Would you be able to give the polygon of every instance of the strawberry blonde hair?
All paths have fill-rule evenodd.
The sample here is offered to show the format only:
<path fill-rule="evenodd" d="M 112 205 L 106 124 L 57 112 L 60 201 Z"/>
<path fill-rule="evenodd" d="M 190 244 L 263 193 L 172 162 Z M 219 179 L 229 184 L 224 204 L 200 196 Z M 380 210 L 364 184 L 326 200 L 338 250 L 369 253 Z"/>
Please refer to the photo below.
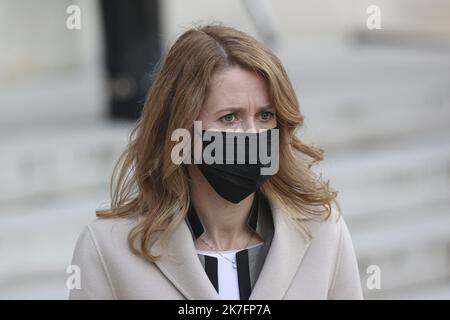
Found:
<path fill-rule="evenodd" d="M 262 186 L 261 191 L 272 201 L 277 201 L 285 208 L 284 212 L 304 235 L 310 237 L 304 221 L 311 220 L 327 220 L 331 214 L 332 203 L 336 201 L 337 192 L 330 189 L 329 182 L 324 182 L 310 169 L 313 164 L 323 159 L 323 149 L 303 143 L 295 133 L 302 126 L 304 119 L 300 111 L 295 91 L 281 62 L 270 49 L 249 35 L 233 28 L 220 25 L 204 25 L 190 28 L 178 37 L 156 71 L 153 83 L 146 98 L 142 113 L 131 134 L 127 147 L 119 158 L 114 168 L 111 181 L 111 208 L 97 210 L 97 217 L 105 218 L 116 217 L 136 218 L 137 222 L 129 234 L 128 239 L 131 251 L 153 262 L 160 257 L 149 252 L 151 247 L 160 237 L 165 242 L 177 226 L 183 222 L 190 205 L 190 194 L 187 170 L 184 164 L 176 165 L 171 160 L 171 151 L 176 142 L 171 141 L 171 133 L 178 128 L 191 129 L 200 112 L 208 93 L 210 80 L 215 73 L 232 66 L 238 66 L 254 72 L 267 82 L 271 104 L 275 108 L 279 133 L 279 171 Z"/>

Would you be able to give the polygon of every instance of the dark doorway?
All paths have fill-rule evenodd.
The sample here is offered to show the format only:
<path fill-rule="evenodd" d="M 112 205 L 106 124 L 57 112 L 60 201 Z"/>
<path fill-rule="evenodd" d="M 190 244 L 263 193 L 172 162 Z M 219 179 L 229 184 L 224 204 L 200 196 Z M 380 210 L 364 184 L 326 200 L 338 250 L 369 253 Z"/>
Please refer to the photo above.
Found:
<path fill-rule="evenodd" d="M 110 91 L 109 114 L 112 118 L 135 119 L 140 115 L 147 91 L 151 84 L 150 76 L 161 55 L 159 31 L 159 0 L 134 0 L 130 1 L 118 0 L 101 0 L 105 39 L 105 57 L 109 79 L 108 83 Z"/>

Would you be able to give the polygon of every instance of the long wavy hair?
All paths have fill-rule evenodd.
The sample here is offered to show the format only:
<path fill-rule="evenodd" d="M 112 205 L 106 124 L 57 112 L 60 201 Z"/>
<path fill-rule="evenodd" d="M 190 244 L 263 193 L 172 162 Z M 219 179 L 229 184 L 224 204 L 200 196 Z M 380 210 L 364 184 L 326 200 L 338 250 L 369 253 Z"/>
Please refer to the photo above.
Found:
<path fill-rule="evenodd" d="M 171 140 L 171 133 L 178 128 L 192 130 L 193 122 L 197 119 L 208 93 L 210 80 L 214 74 L 232 66 L 238 66 L 257 73 L 267 82 L 272 106 L 275 108 L 279 133 L 279 171 L 264 184 L 260 191 L 271 201 L 277 201 L 287 210 L 282 210 L 305 237 L 310 237 L 305 222 L 310 220 L 323 221 L 330 217 L 333 201 L 339 207 L 336 200 L 337 192 L 329 188 L 329 181 L 325 182 L 310 169 L 313 164 L 323 159 L 323 149 L 303 143 L 296 134 L 304 121 L 294 89 L 281 62 L 270 49 L 249 35 L 233 28 L 220 25 L 193 26 L 178 37 L 156 70 L 153 83 L 146 98 L 142 113 L 131 133 L 128 145 L 117 161 L 112 174 L 110 190 L 111 194 L 111 204 L 109 208 L 96 210 L 98 218 L 135 218 L 137 222 L 128 235 L 129 248 L 133 253 L 153 262 L 159 259 L 159 255 L 153 255 L 150 249 L 156 241 L 161 240 L 164 244 L 178 225 L 183 222 L 190 205 L 190 193 L 187 168 L 184 164 L 176 165 L 171 160 L 171 151 L 176 142 Z"/>

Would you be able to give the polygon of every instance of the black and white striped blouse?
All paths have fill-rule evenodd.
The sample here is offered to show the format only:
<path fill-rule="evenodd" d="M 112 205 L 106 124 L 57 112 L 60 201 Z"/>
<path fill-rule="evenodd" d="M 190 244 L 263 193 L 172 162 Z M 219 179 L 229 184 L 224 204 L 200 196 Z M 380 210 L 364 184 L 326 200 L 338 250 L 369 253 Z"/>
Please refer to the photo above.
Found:
<path fill-rule="evenodd" d="M 224 252 L 220 255 L 216 252 L 197 250 L 198 256 L 211 282 L 220 296 L 224 299 L 233 299 L 248 300 L 264 263 L 267 254 L 273 237 L 274 229 L 272 215 L 267 198 L 260 192 L 256 192 L 247 222 L 248 226 L 254 230 L 264 241 L 260 244 L 254 245 L 242 250 Z M 191 204 L 186 220 L 193 237 L 194 242 L 204 231 L 203 226 L 194 208 Z M 236 263 L 237 269 L 232 268 L 232 262 Z"/>

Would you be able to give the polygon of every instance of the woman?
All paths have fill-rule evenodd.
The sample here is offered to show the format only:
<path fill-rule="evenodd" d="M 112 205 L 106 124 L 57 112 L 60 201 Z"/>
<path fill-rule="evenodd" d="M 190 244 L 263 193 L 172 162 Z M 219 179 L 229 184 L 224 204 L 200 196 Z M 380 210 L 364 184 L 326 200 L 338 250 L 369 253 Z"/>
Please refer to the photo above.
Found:
<path fill-rule="evenodd" d="M 362 295 L 357 263 L 348 229 L 338 210 L 335 192 L 311 171 L 311 165 L 323 158 L 322 150 L 303 143 L 295 133 L 303 123 L 295 92 L 279 59 L 266 47 L 248 35 L 233 28 L 215 25 L 191 28 L 178 38 L 161 64 L 127 148 L 114 168 L 111 208 L 97 211 L 97 219 L 89 224 L 79 236 L 72 263 L 81 267 L 81 288 L 71 290 L 70 299 L 361 299 Z M 241 163 L 223 162 L 210 163 L 206 162 L 208 145 L 233 131 L 249 135 L 244 140 L 232 139 L 218 144 L 210 156 L 219 158 L 221 150 L 226 150 L 223 159 L 231 155 L 234 160 L 253 147 L 249 141 L 258 141 L 257 148 L 269 148 L 267 155 L 276 156 L 277 170 L 263 175 L 262 170 L 272 164 L 263 162 L 260 152 L 252 163 L 247 156 Z M 194 138 L 183 142 L 176 130 L 191 133 Z M 199 136 L 202 142 L 191 149 L 187 146 Z M 205 139 L 205 132 L 216 133 L 215 138 Z M 225 148 L 227 144 L 236 151 L 234 155 Z M 177 154 L 183 161 L 175 161 Z"/>

